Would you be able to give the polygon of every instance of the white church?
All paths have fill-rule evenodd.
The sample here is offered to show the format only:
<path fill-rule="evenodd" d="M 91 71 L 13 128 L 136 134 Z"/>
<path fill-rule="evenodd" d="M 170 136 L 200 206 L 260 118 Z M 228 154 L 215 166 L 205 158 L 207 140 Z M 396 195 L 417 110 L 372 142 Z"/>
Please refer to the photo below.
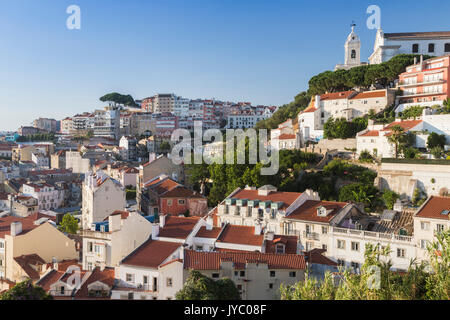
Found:
<path fill-rule="evenodd" d="M 437 57 L 450 54 L 450 31 L 426 32 L 392 33 L 384 33 L 381 28 L 377 30 L 373 52 L 369 58 L 370 64 L 379 64 L 387 61 L 399 54 L 420 54 L 433 56 Z M 355 24 L 351 25 L 351 33 L 349 34 L 345 43 L 345 63 L 336 65 L 335 70 L 343 69 L 348 70 L 354 67 L 360 66 L 368 64 L 367 62 L 361 62 L 361 42 L 358 36 L 355 32 Z"/>

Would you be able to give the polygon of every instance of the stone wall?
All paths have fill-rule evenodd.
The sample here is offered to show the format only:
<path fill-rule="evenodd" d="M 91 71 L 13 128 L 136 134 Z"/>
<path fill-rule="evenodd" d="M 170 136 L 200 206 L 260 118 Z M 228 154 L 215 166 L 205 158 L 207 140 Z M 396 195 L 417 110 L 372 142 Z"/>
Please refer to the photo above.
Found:
<path fill-rule="evenodd" d="M 324 149 L 343 151 L 349 151 L 344 148 L 350 149 L 355 148 L 356 150 L 356 138 L 352 138 L 354 139 L 324 139 L 320 140 L 316 146 L 317 148 Z"/>
<path fill-rule="evenodd" d="M 446 188 L 450 190 L 450 165 L 428 164 L 406 163 L 382 163 L 379 169 L 378 175 L 376 183 L 380 190 L 390 189 L 404 196 L 411 198 L 416 187 L 426 192 L 428 196 L 435 195 L 440 195 Z"/>

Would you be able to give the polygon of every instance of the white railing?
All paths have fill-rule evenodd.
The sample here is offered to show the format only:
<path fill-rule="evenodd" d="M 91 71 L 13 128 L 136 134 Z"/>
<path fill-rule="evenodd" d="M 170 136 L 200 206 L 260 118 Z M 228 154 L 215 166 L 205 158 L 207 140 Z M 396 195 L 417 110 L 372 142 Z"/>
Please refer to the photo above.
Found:
<path fill-rule="evenodd" d="M 382 239 L 390 241 L 411 242 L 413 241 L 413 237 L 410 236 L 398 235 L 391 233 L 384 233 L 369 231 L 350 229 L 343 228 L 333 227 L 331 233 L 338 236 L 344 234 L 351 236 L 355 236 L 360 238 L 375 239 Z"/>

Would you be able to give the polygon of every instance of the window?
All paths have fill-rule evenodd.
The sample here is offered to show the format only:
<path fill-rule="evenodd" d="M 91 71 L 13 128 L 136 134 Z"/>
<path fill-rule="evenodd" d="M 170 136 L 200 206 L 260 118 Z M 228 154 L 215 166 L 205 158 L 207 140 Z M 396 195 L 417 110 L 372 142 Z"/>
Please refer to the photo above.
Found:
<path fill-rule="evenodd" d="M 172 206 L 173 202 L 172 204 L 172 199 L 168 199 L 167 201 L 167 205 L 170 206 Z"/>
<path fill-rule="evenodd" d="M 290 272 L 289 273 L 289 277 L 296 277 L 296 272 L 294 271 Z"/>
<path fill-rule="evenodd" d="M 185 200 L 178 200 L 178 204 L 180 205 L 184 205 L 185 204 Z"/>
<path fill-rule="evenodd" d="M 273 289 L 273 284 L 271 282 L 269 285 L 269 289 Z"/>
<path fill-rule="evenodd" d="M 355 262 L 351 262 L 351 267 L 355 270 L 353 271 L 358 271 L 359 269 L 359 263 Z"/>
<path fill-rule="evenodd" d="M 435 45 L 434 43 L 430 43 L 428 46 L 428 51 L 429 53 L 433 53 L 435 50 Z"/>
<path fill-rule="evenodd" d="M 284 254 L 285 252 L 285 248 L 284 244 L 277 244 L 276 247 L 276 253 L 279 254 Z"/>
<path fill-rule="evenodd" d="M 4 247 L 4 242 L 0 242 L 0 249 L 3 249 Z"/>
<path fill-rule="evenodd" d="M 88 252 L 92 252 L 93 250 L 93 243 L 92 242 L 88 242 Z"/>
<path fill-rule="evenodd" d="M 166 278 L 166 286 L 168 287 L 172 287 L 172 278 Z"/>
<path fill-rule="evenodd" d="M 322 226 L 322 234 L 327 234 L 328 231 L 328 227 L 326 226 Z"/>
<path fill-rule="evenodd" d="M 444 230 L 444 225 L 442 224 L 437 224 L 436 227 L 436 232 L 439 233 L 443 232 Z"/>
<path fill-rule="evenodd" d="M 446 43 L 444 47 L 444 51 L 446 52 L 450 52 L 450 43 Z"/>
<path fill-rule="evenodd" d="M 196 250 L 199 251 L 203 251 L 203 246 L 196 246 Z"/>
<path fill-rule="evenodd" d="M 92 262 L 88 262 L 87 264 L 87 268 L 90 272 L 91 271 L 93 270 L 93 266 Z"/>
<path fill-rule="evenodd" d="M 132 274 L 127 273 L 126 276 L 126 281 L 129 282 L 134 282 L 134 275 Z"/>
<path fill-rule="evenodd" d="M 242 285 L 240 284 L 238 285 L 237 286 L 238 291 L 242 291 Z"/>
<path fill-rule="evenodd" d="M 351 53 L 351 58 L 354 59 L 356 58 L 356 50 L 352 50 Z"/>
<path fill-rule="evenodd" d="M 354 251 L 359 251 L 359 242 L 351 242 L 351 250 Z"/>
<path fill-rule="evenodd" d="M 276 274 L 275 271 L 270 271 L 270 277 L 275 277 Z"/>
<path fill-rule="evenodd" d="M 340 249 L 345 249 L 345 241 L 343 240 L 337 240 L 337 248 Z"/>
<path fill-rule="evenodd" d="M 219 278 L 219 273 L 213 273 L 212 276 L 212 278 Z"/>
<path fill-rule="evenodd" d="M 429 230 L 430 223 L 428 222 L 421 222 L 421 230 Z"/>
<path fill-rule="evenodd" d="M 326 252 L 327 248 L 327 245 L 326 244 L 322 244 L 322 250 L 323 248 Z"/>
<path fill-rule="evenodd" d="M 413 44 L 412 47 L 412 52 L 414 53 L 418 53 L 419 51 L 419 44 Z"/>
<path fill-rule="evenodd" d="M 245 277 L 245 271 L 240 271 L 240 277 Z"/>
<path fill-rule="evenodd" d="M 428 240 L 422 240 L 421 239 L 420 244 L 421 249 L 427 249 L 429 242 Z"/>
<path fill-rule="evenodd" d="M 65 293 L 65 288 L 66 287 L 62 286 L 60 288 L 60 294 L 64 295 Z"/>
<path fill-rule="evenodd" d="M 405 249 L 398 248 L 397 251 L 397 257 L 401 258 L 405 258 Z"/>
<path fill-rule="evenodd" d="M 345 266 L 345 260 L 341 259 L 338 259 L 337 262 L 339 266 Z"/>

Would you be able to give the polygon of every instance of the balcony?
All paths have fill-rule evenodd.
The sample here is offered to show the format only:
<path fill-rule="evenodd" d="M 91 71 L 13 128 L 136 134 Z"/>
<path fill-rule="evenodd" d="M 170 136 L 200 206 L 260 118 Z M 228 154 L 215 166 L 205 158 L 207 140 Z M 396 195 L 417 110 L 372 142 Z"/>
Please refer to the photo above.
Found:
<path fill-rule="evenodd" d="M 446 82 L 445 80 L 441 79 L 435 79 L 433 80 L 426 81 L 420 82 L 399 82 L 399 86 L 402 87 L 412 87 L 424 85 L 438 84 L 442 84 Z"/>
<path fill-rule="evenodd" d="M 319 240 L 319 234 L 315 232 L 308 232 L 304 231 L 303 233 L 303 237 L 309 240 Z"/>
<path fill-rule="evenodd" d="M 412 243 L 412 237 L 410 236 L 397 235 L 392 233 L 383 233 L 368 231 L 352 229 L 333 227 L 331 233 L 336 236 L 341 236 L 345 234 L 351 237 L 362 239 L 373 240 L 378 241 L 383 240 L 391 242 L 405 242 Z"/>

